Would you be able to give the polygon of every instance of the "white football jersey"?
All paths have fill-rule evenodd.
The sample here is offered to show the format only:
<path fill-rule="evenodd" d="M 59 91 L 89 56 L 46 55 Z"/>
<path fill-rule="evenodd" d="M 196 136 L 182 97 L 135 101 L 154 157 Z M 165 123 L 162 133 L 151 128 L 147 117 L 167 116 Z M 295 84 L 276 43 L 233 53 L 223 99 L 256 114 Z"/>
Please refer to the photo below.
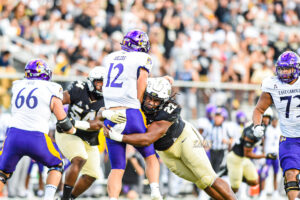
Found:
<path fill-rule="evenodd" d="M 25 130 L 32 131 L 39 131 L 48 134 L 49 130 L 49 122 L 51 114 L 50 105 L 52 97 L 55 96 L 63 100 L 63 90 L 60 84 L 52 82 L 40 80 L 29 80 L 25 79 L 23 80 L 18 80 L 13 82 L 12 93 L 11 107 L 12 115 L 12 119 L 10 123 L 9 127 L 13 127 Z"/>
<path fill-rule="evenodd" d="M 138 73 L 140 68 L 144 68 L 150 73 L 152 66 L 152 61 L 151 57 L 147 54 L 142 52 L 129 52 L 121 50 L 110 54 L 104 59 L 104 64 L 106 71 L 103 88 L 103 93 L 105 105 L 106 108 L 117 107 L 122 106 L 130 108 L 140 109 L 141 105 L 137 97 L 137 83 Z"/>
<path fill-rule="evenodd" d="M 271 126 L 273 125 L 268 125 L 270 126 L 267 126 L 265 134 L 264 147 L 265 154 L 266 153 L 277 153 L 278 155 L 279 147 L 279 141 L 281 133 L 279 126 L 275 127 Z"/>
<path fill-rule="evenodd" d="M 291 85 L 286 83 L 282 83 L 276 76 L 273 76 L 265 79 L 262 83 L 262 87 L 261 88 L 263 92 L 267 92 L 271 95 L 277 111 L 279 116 L 279 120 L 281 132 L 283 136 L 288 137 L 300 137 L 300 78 L 295 83 Z"/>

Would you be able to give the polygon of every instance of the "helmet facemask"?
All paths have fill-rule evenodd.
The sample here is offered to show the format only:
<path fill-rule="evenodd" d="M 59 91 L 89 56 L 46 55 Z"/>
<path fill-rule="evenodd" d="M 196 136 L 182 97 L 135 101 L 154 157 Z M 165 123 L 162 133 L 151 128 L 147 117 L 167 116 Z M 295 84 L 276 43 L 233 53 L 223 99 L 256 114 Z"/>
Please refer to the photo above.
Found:
<path fill-rule="evenodd" d="M 171 98 L 171 85 L 169 81 L 164 78 L 149 78 L 142 105 L 143 110 L 148 114 L 152 114 L 162 109 L 167 101 Z"/>
<path fill-rule="evenodd" d="M 102 97 L 103 95 L 102 89 L 103 85 L 103 81 L 104 77 L 105 71 L 104 67 L 96 67 L 90 71 L 89 76 L 87 82 L 89 91 L 94 95 L 94 97 L 98 99 Z M 98 81 L 102 82 L 100 85 L 100 90 L 97 89 L 96 82 L 100 82 Z"/>
<path fill-rule="evenodd" d="M 142 107 L 146 114 L 152 114 L 162 109 L 164 105 L 167 101 L 167 100 L 157 97 L 157 94 L 153 93 L 148 93 L 146 92 L 144 96 L 143 103 L 142 102 Z M 152 103 L 152 104 L 150 103 L 151 101 Z"/>

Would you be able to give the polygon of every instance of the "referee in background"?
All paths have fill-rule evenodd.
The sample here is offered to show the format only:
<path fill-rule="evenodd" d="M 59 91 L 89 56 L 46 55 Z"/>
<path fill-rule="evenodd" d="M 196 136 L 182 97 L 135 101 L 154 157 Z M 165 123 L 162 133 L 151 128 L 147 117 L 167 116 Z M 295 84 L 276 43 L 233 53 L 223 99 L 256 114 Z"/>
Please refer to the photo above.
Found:
<path fill-rule="evenodd" d="M 210 154 L 210 159 L 212 166 L 216 173 L 218 173 L 226 152 L 228 150 L 229 150 L 233 141 L 233 135 L 231 135 L 229 130 L 227 129 L 229 128 L 224 122 L 227 116 L 227 112 L 225 108 L 220 107 L 216 109 L 212 128 L 208 134 L 208 138 L 207 138 L 210 142 L 211 143 Z"/>

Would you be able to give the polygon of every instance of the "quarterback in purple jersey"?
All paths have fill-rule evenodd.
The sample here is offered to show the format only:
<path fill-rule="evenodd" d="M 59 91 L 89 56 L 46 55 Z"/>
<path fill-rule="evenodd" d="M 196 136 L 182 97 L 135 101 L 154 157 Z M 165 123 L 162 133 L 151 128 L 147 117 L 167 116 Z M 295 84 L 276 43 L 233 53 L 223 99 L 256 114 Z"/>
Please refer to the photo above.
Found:
<path fill-rule="evenodd" d="M 40 59 L 36 59 L 28 62 L 25 68 L 25 79 L 14 81 L 12 89 L 12 98 L 11 105 L 12 119 L 9 126 L 3 148 L 0 154 L 0 191 L 2 189 L 7 180 L 13 173 L 19 160 L 24 156 L 28 156 L 41 163 L 49 168 L 45 189 L 44 200 L 53 200 L 57 187 L 60 181 L 63 170 L 63 163 L 61 159 L 61 155 L 56 145 L 51 140 L 47 133 L 49 132 L 49 120 L 52 112 L 58 120 L 57 124 L 63 131 L 69 134 L 73 134 L 76 130 L 64 111 L 62 101 L 62 87 L 58 84 L 50 81 L 52 72 L 46 62 Z"/>
<path fill-rule="evenodd" d="M 299 134 L 300 126 L 299 120 L 300 114 L 300 82 L 299 78 L 300 66 L 300 59 L 296 52 L 286 51 L 280 55 L 276 63 L 276 76 L 264 79 L 261 87 L 262 93 L 256 106 L 253 112 L 254 133 L 257 137 L 263 135 L 263 128 L 261 124 L 262 119 L 262 115 L 269 106 L 273 103 L 278 113 L 282 137 L 280 138 L 279 149 L 279 155 L 280 165 L 283 171 L 285 180 L 284 182 L 285 190 L 289 199 L 289 200 L 293 200 L 296 198 L 299 191 L 299 185 L 300 155 L 299 153 L 300 149 L 300 132 Z"/>

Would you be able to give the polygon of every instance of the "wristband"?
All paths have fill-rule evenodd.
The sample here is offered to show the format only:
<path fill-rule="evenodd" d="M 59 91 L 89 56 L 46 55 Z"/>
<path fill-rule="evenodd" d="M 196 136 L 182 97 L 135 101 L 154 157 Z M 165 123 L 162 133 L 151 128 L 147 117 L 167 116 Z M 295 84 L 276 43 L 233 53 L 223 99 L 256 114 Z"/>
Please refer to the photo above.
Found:
<path fill-rule="evenodd" d="M 90 127 L 90 123 L 86 121 L 82 121 L 76 120 L 75 121 L 74 127 L 75 127 L 82 130 L 88 130 Z"/>

